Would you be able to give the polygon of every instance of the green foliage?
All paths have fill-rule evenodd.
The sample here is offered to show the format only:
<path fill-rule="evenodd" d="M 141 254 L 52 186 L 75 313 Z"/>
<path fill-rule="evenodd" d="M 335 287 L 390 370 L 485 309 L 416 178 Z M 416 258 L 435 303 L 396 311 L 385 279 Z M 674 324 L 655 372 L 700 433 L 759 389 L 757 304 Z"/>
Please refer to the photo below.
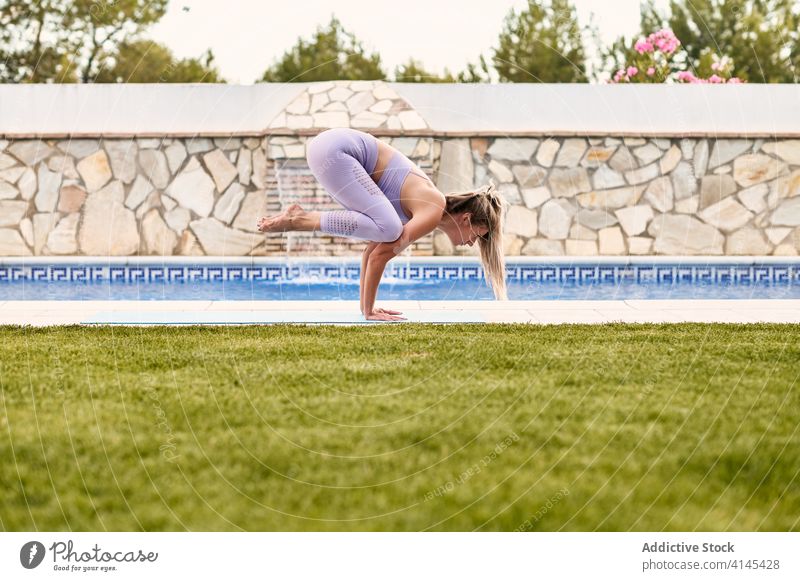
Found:
<path fill-rule="evenodd" d="M 468 63 L 464 70 L 454 74 L 445 68 L 444 73 L 440 75 L 427 71 L 421 62 L 411 58 L 404 64 L 396 67 L 394 74 L 394 79 L 398 82 L 441 83 L 470 83 L 489 82 L 490 76 L 488 66 L 483 56 L 481 54 L 478 64 Z"/>
<path fill-rule="evenodd" d="M 203 60 L 197 59 L 176 60 L 167 48 L 139 37 L 144 31 L 163 17 L 167 7 L 167 0 L 45 0 L 38 2 L 23 0 L 0 0 L 0 81 L 9 83 L 30 82 L 86 83 L 95 82 L 223 82 L 213 64 L 213 56 L 209 51 Z"/>
<path fill-rule="evenodd" d="M 699 76 L 710 74 L 710 59 L 703 60 L 704 55 L 712 52 L 729 56 L 734 64 L 733 74 L 746 81 L 760 83 L 797 83 L 800 61 L 796 58 L 792 61 L 789 54 L 793 51 L 797 54 L 799 21 L 797 0 L 700 0 L 682 1 L 671 0 L 670 7 L 669 25 L 680 39 L 688 55 L 691 66 L 697 68 Z"/>
<path fill-rule="evenodd" d="M 77 11 L 68 0 L 43 0 L 36 2 L 25 0 L 0 0 L 0 82 L 9 83 L 31 82 L 36 83 L 49 81 L 64 82 L 76 82 L 77 72 L 72 62 L 73 51 L 79 43 L 70 32 L 81 28 Z"/>
<path fill-rule="evenodd" d="M 33 82 L 223 82 L 210 50 L 199 58 L 176 59 L 167 47 L 142 37 L 145 30 L 164 16 L 169 0 L 0 0 L 0 83 Z M 621 37 L 601 51 L 602 70 L 611 73 L 630 65 L 645 64 L 633 47 L 638 38 L 666 27 L 682 41 L 679 55 L 642 82 L 660 82 L 679 71 L 689 71 L 701 78 L 722 72 L 746 81 L 795 83 L 800 65 L 800 7 L 795 0 L 672 0 L 663 15 L 652 0 L 642 0 L 640 34 L 632 38 Z M 570 0 L 529 0 L 526 8 L 518 13 L 512 9 L 506 16 L 489 66 L 483 56 L 457 73 L 445 69 L 441 75 L 428 71 L 421 62 L 411 59 L 395 68 L 394 79 L 403 82 L 491 82 L 493 75 L 502 82 L 587 82 L 586 54 L 575 10 Z M 310 40 L 301 39 L 262 74 L 262 82 L 387 79 L 378 52 L 367 52 L 359 41 L 333 15 L 327 27 L 319 27 Z"/>
<path fill-rule="evenodd" d="M 395 68 L 394 74 L 394 78 L 396 82 L 431 83 L 450 83 L 458 81 L 446 67 L 442 76 L 426 70 L 422 63 L 410 57 L 407 62 Z"/>
<path fill-rule="evenodd" d="M 206 53 L 203 60 L 197 59 L 176 59 L 166 46 L 151 40 L 135 40 L 123 42 L 119 47 L 111 62 L 105 67 L 101 69 L 94 81 L 100 83 L 221 83 L 225 82 L 213 62 L 214 58 L 210 48 Z"/>
<path fill-rule="evenodd" d="M 685 62 L 675 62 L 673 70 L 689 70 L 699 77 L 707 77 L 717 72 L 710 67 L 718 57 L 729 57 L 733 65 L 728 74 L 749 82 L 764 83 L 797 83 L 800 65 L 800 10 L 796 0 L 671 0 L 668 10 L 663 14 L 656 8 L 652 0 L 648 0 L 641 5 L 641 34 L 631 39 L 620 37 L 603 53 L 604 69 L 612 75 L 617 70 L 635 61 L 637 55 L 633 47 L 639 36 L 645 36 L 663 27 L 670 28 L 680 40 L 686 56 Z"/>
<path fill-rule="evenodd" d="M 457 82 L 466 83 L 475 83 L 490 82 L 490 76 L 489 67 L 483 55 L 480 55 L 478 64 L 468 63 L 465 69 L 458 74 Z"/>
<path fill-rule="evenodd" d="M 587 82 L 585 57 L 583 43 L 574 7 L 569 0 L 552 0 L 548 3 L 535 0 L 528 0 L 528 8 L 517 14 L 513 8 L 506 17 L 499 39 L 498 47 L 493 50 L 493 64 L 501 82 Z"/>
<path fill-rule="evenodd" d="M 633 48 L 638 39 L 667 26 L 667 24 L 658 13 L 655 8 L 653 0 L 642 0 L 640 15 L 640 33 L 631 38 L 620 36 L 610 45 L 600 49 L 601 70 L 608 71 L 612 76 L 616 70 L 622 69 L 631 64 L 635 64 L 641 55 Z M 676 72 L 678 66 L 683 64 L 680 59 L 672 60 L 669 72 L 658 75 L 660 80 L 654 82 L 662 82 L 668 73 Z M 679 70 L 684 70 L 682 66 Z"/>
<path fill-rule="evenodd" d="M 318 27 L 312 39 L 308 41 L 302 38 L 267 70 L 261 78 L 261 82 L 303 82 L 337 80 L 384 80 L 386 75 L 382 68 L 380 57 L 378 53 L 367 54 L 362 45 L 353 34 L 346 31 L 334 15 L 326 28 Z"/>
<path fill-rule="evenodd" d="M 6 0 L 3 12 L 8 8 L 16 17 L 10 29 L 4 26 L 0 53 L 11 55 L 10 64 L 3 72 L 3 78 L 9 82 L 92 82 L 102 66 L 103 61 L 114 53 L 116 46 L 126 38 L 136 35 L 162 17 L 166 10 L 167 0 L 49 0 L 33 3 L 16 0 Z M 21 38 L 22 42 L 14 41 Z"/>

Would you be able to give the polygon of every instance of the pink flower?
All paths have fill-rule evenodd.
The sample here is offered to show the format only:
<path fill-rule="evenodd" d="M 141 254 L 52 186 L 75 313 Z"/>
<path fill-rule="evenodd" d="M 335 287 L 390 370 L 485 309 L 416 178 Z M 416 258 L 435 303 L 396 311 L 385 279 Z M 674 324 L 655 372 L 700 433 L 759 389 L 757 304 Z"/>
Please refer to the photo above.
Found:
<path fill-rule="evenodd" d="M 679 45 L 680 47 L 680 42 L 671 30 L 667 29 L 663 29 L 655 33 L 652 33 L 647 39 L 648 42 L 654 45 L 662 52 L 667 55 L 673 54 Z"/>
<path fill-rule="evenodd" d="M 639 54 L 650 53 L 653 51 L 653 44 L 649 42 L 645 39 L 639 39 L 636 43 L 634 48 Z"/>
<path fill-rule="evenodd" d="M 659 50 L 666 58 L 656 55 L 648 59 L 652 65 L 648 64 L 646 69 L 642 69 L 649 78 L 655 76 L 658 69 L 655 65 L 663 66 L 664 62 L 669 63 L 671 55 L 682 45 L 671 29 L 665 28 L 649 34 L 646 38 L 639 38 L 633 47 L 639 54 L 652 53 Z M 719 57 L 713 55 L 711 68 L 714 73 L 708 78 L 700 78 L 690 71 L 678 71 L 674 77 L 670 72 L 668 77 L 682 83 L 705 84 L 720 84 L 731 83 L 736 84 L 746 82 L 735 77 L 725 80 L 723 71 L 728 71 L 730 63 L 728 56 Z M 634 81 L 639 72 L 639 67 L 631 65 L 627 65 L 614 74 L 614 82 L 627 82 Z M 662 74 L 667 74 L 666 69 L 662 69 Z"/>

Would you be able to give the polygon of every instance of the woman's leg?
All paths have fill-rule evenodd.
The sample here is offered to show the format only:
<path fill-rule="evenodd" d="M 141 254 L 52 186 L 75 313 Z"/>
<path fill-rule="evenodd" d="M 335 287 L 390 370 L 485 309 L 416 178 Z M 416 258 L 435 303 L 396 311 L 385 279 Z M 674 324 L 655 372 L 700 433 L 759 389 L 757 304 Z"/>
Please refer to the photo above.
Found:
<path fill-rule="evenodd" d="M 291 204 L 283 213 L 273 216 L 265 216 L 258 219 L 257 224 L 257 229 L 262 232 L 308 231 L 320 230 L 320 212 L 314 212 L 306 211 L 298 204 Z"/>
<path fill-rule="evenodd" d="M 260 218 L 256 226 L 261 232 L 306 231 L 319 230 L 333 235 L 350 237 L 377 242 L 391 242 L 397 240 L 402 232 L 402 222 L 390 202 L 368 174 L 363 164 L 374 165 L 377 158 L 377 146 L 373 137 L 368 134 L 346 128 L 334 128 L 322 132 L 312 139 L 307 146 L 307 159 L 309 167 L 316 178 L 336 201 L 347 209 L 322 212 L 307 212 L 297 204 L 292 205 L 278 216 Z M 368 147 L 375 147 L 371 152 Z"/>
<path fill-rule="evenodd" d="M 368 174 L 361 161 L 366 158 L 363 148 L 377 144 L 364 143 L 358 132 L 342 128 L 326 130 L 318 135 L 308 144 L 307 155 L 308 165 L 315 177 L 333 198 L 346 209 L 319 213 L 319 229 L 326 233 L 378 242 L 391 242 L 398 239 L 402 232 L 402 223 L 391 203 Z"/>

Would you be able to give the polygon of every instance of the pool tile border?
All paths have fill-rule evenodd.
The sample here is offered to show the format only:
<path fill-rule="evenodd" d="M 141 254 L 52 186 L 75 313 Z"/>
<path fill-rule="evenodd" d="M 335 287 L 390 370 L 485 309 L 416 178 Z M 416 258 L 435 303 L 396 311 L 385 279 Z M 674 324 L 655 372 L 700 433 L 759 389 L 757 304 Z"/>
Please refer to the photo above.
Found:
<path fill-rule="evenodd" d="M 358 279 L 360 275 L 360 264 L 343 262 L 334 263 L 310 260 L 301 264 L 215 264 L 211 263 L 127 264 L 0 264 L 0 282 L 109 282 L 132 283 L 138 282 L 243 281 L 272 281 L 289 280 L 297 277 L 327 279 Z M 591 283 L 646 282 L 669 283 L 679 282 L 736 283 L 800 283 L 800 263 L 754 263 L 743 260 L 741 264 L 727 262 L 714 264 L 676 262 L 644 263 L 593 263 L 586 261 L 579 263 L 507 263 L 507 281 L 528 282 Z M 480 263 L 461 262 L 401 263 L 388 264 L 386 272 L 388 276 L 406 280 L 470 280 L 485 278 Z"/>

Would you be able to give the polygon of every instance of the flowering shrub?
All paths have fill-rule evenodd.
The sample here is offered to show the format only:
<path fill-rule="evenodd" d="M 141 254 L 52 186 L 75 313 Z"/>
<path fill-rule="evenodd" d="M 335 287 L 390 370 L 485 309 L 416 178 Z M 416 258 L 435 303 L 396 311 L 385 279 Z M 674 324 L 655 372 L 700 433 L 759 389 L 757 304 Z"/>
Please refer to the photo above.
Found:
<path fill-rule="evenodd" d="M 633 46 L 638 55 L 633 63 L 617 71 L 609 83 L 657 83 L 666 82 L 723 84 L 728 83 L 742 83 L 741 79 L 731 76 L 733 62 L 727 57 L 720 58 L 714 54 L 707 52 L 700 58 L 703 63 L 710 61 L 710 68 L 714 73 L 707 78 L 700 78 L 690 71 L 682 70 L 675 70 L 681 61 L 686 62 L 685 54 L 677 53 L 681 43 L 670 29 L 663 29 L 640 39 Z"/>

